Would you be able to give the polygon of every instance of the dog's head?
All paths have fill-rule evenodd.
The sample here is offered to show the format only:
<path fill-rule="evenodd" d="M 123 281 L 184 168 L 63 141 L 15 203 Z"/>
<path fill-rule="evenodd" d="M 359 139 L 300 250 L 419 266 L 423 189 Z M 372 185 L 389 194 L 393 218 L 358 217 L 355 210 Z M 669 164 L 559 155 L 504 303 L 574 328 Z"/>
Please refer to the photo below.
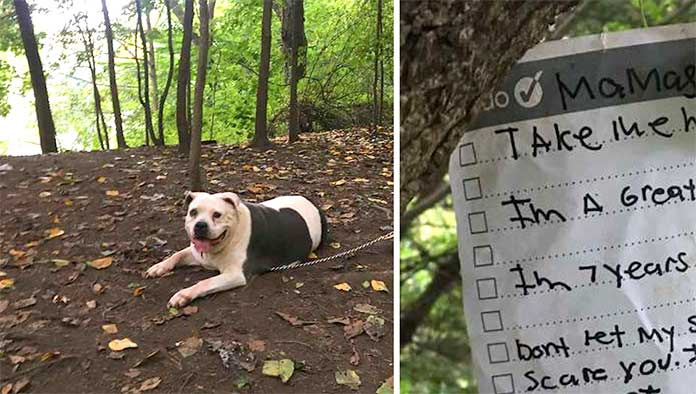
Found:
<path fill-rule="evenodd" d="M 187 211 L 185 223 L 185 229 L 193 245 L 199 253 L 211 253 L 217 251 L 232 234 L 235 230 L 239 219 L 238 210 L 242 200 L 233 192 L 212 194 L 201 192 L 186 192 L 186 199 Z"/>

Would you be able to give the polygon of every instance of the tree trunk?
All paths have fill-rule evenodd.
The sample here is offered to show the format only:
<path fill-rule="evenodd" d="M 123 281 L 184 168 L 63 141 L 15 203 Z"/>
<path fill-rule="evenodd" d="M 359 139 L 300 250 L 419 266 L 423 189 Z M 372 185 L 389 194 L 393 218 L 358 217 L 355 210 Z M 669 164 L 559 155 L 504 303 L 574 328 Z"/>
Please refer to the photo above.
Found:
<path fill-rule="evenodd" d="M 145 14 L 146 28 L 147 28 L 146 35 L 148 43 L 147 48 L 148 52 L 150 79 L 152 82 L 152 101 L 154 113 L 159 114 L 160 102 L 159 103 L 156 64 L 156 57 L 154 47 L 154 40 L 152 36 L 152 27 L 150 15 L 152 9 L 148 9 Z M 157 137 L 162 143 L 164 146 L 164 138 L 163 129 L 158 129 L 158 133 Z"/>
<path fill-rule="evenodd" d="M 149 65 L 147 44 L 142 17 L 142 7 L 141 0 L 135 0 L 137 16 L 137 31 L 139 33 L 143 51 L 143 57 L 142 55 L 143 80 L 142 84 L 143 90 L 142 99 L 141 103 L 144 109 L 145 115 L 145 119 L 146 131 L 152 141 L 153 145 L 160 146 L 164 146 L 163 141 L 159 140 L 154 133 L 154 128 L 152 118 L 152 109 L 150 103 L 150 94 L 149 87 L 150 83 L 149 72 Z M 136 48 L 137 46 L 137 39 L 136 41 Z"/>
<path fill-rule="evenodd" d="M 289 142 L 291 143 L 299 140 L 299 122 L 300 114 L 297 93 L 298 83 L 304 72 L 304 65 L 301 63 L 306 45 L 306 38 L 304 34 L 304 13 L 303 0 L 287 0 L 288 13 L 290 26 L 289 30 L 290 34 L 290 93 L 289 116 L 288 124 Z"/>
<path fill-rule="evenodd" d="M 271 36 L 271 28 L 272 0 L 263 0 L 263 9 L 261 39 L 261 50 L 258 82 L 256 96 L 256 107 L 255 134 L 252 143 L 253 146 L 260 147 L 265 147 L 271 145 L 267 135 L 267 113 L 268 91 L 268 84 L 270 68 Z"/>
<path fill-rule="evenodd" d="M 193 23 L 193 0 L 186 0 L 185 7 L 183 29 L 183 38 L 178 67 L 177 94 L 176 101 L 176 114 L 177 126 L 179 149 L 179 153 L 187 154 L 189 151 L 191 132 L 188 114 L 190 106 L 188 93 L 190 82 L 190 66 L 191 46 Z"/>
<path fill-rule="evenodd" d="M 87 60 L 92 84 L 97 134 L 101 150 L 110 149 L 108 133 L 106 124 L 101 103 L 101 95 L 99 91 L 97 82 L 96 63 L 94 53 L 94 47 L 89 26 L 86 26 L 84 32 L 80 26 L 80 22 L 78 19 L 77 23 L 79 32 L 80 32 L 87 55 Z"/>
<path fill-rule="evenodd" d="M 174 53 L 173 42 L 172 21 L 171 14 L 172 16 L 170 0 L 164 0 L 167 14 L 168 39 L 169 61 L 169 67 L 167 77 L 163 91 L 159 101 L 158 118 L 158 133 L 161 139 L 164 140 L 164 128 L 163 124 L 164 118 L 164 108 L 171 84 L 174 70 Z"/>
<path fill-rule="evenodd" d="M 383 123 L 384 101 L 384 62 L 383 49 L 384 45 L 383 40 L 383 0 L 378 0 L 377 5 L 378 9 L 377 20 L 378 24 L 377 25 L 378 45 L 379 53 L 378 57 L 379 67 L 380 71 L 379 72 L 380 87 L 379 94 L 380 101 L 379 102 L 379 108 L 377 120 L 380 125 Z"/>
<path fill-rule="evenodd" d="M 35 107 L 39 132 L 42 153 L 57 152 L 56 133 L 51 111 L 44 73 L 39 53 L 28 3 L 24 0 L 14 0 L 15 10 L 20 32 L 28 63 L 35 100 Z"/>
<path fill-rule="evenodd" d="M 377 11 L 375 35 L 375 45 L 373 51 L 374 55 L 373 64 L 373 83 L 372 87 L 373 105 L 373 130 L 377 131 L 377 127 L 380 121 L 379 119 L 380 115 L 380 100 L 378 90 L 380 76 L 379 78 L 380 40 L 380 23 L 381 13 L 380 6 L 381 8 L 380 0 L 377 1 Z"/>
<path fill-rule="evenodd" d="M 209 27 L 210 19 L 208 5 L 206 0 L 199 0 L 200 37 L 199 46 L 199 50 L 193 107 L 191 138 L 189 158 L 189 170 L 191 191 L 202 191 L 204 186 L 204 175 L 201 170 L 201 144 L 204 90 L 207 71 L 210 34 Z"/>
<path fill-rule="evenodd" d="M 574 6 L 575 1 L 545 2 L 528 0 L 511 2 L 471 1 L 455 1 L 401 2 L 401 123 L 400 149 L 401 153 L 400 208 L 402 214 L 414 196 L 425 192 L 440 181 L 446 172 L 450 153 L 455 147 L 467 126 L 482 109 L 482 98 L 492 93 L 515 63 L 527 50 L 541 41 L 558 15 Z"/>
<path fill-rule="evenodd" d="M 101 0 L 105 27 L 105 34 L 107 43 L 108 55 L 108 66 L 110 87 L 112 103 L 113 107 L 117 141 L 118 149 L 124 149 L 128 147 L 124 136 L 118 89 L 116 79 L 113 40 L 113 34 L 108 11 L 106 4 L 106 0 Z"/>

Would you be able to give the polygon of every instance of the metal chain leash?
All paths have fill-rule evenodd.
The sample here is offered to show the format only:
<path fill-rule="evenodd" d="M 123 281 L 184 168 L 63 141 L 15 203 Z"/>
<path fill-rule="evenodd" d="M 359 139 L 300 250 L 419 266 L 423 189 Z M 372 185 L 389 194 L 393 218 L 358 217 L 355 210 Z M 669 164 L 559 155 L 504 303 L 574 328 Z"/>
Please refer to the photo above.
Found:
<path fill-rule="evenodd" d="M 343 252 L 331 256 L 304 262 L 298 260 L 289 264 L 275 267 L 269 269 L 269 272 L 280 271 L 291 269 L 304 267 L 338 259 L 350 255 L 367 248 L 377 243 L 391 239 L 395 236 L 393 231 L 389 233 L 376 238 L 368 242 Z"/>

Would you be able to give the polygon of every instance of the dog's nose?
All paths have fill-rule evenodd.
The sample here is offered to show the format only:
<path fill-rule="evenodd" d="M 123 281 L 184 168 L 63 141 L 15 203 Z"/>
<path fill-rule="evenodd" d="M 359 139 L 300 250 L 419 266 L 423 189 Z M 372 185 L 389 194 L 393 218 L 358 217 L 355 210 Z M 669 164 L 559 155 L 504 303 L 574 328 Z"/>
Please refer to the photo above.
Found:
<path fill-rule="evenodd" d="M 198 237 L 203 237 L 207 236 L 208 230 L 208 225 L 207 223 L 203 221 L 198 221 L 194 226 L 194 235 Z"/>

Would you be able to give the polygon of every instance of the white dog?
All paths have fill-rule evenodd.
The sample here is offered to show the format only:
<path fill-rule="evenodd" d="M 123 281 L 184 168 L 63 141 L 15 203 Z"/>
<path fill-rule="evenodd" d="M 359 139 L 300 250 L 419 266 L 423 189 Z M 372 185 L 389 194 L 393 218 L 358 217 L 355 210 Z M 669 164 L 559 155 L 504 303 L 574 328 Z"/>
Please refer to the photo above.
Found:
<path fill-rule="evenodd" d="M 185 228 L 191 242 L 190 246 L 148 269 L 147 276 L 156 277 L 171 271 L 178 265 L 197 265 L 220 271 L 219 275 L 201 281 L 193 286 L 178 291 L 168 302 L 168 306 L 181 307 L 199 297 L 245 285 L 250 276 L 266 272 L 271 268 L 304 259 L 327 238 L 327 224 L 324 214 L 306 198 L 298 196 L 283 196 L 257 204 L 243 202 L 234 192 L 211 194 L 200 192 L 191 192 L 186 195 L 188 210 L 185 222 Z"/>

